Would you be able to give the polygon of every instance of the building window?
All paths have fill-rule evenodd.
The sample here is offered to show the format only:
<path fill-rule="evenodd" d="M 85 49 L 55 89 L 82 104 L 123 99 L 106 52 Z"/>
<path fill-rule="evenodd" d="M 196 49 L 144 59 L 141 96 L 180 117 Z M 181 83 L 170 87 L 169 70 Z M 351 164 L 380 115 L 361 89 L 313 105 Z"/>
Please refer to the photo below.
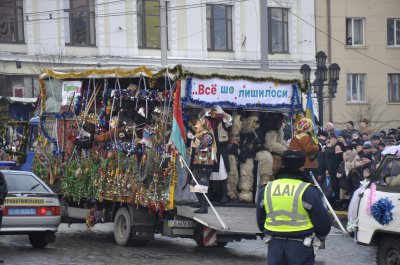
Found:
<path fill-rule="evenodd" d="M 388 77 L 388 98 L 389 102 L 400 102 L 400 74 L 389 74 Z"/>
<path fill-rule="evenodd" d="M 232 6 L 226 5 L 207 5 L 206 9 L 207 17 L 207 49 L 211 51 L 233 51 L 232 38 Z"/>
<path fill-rule="evenodd" d="M 348 74 L 347 77 L 347 101 L 350 102 L 365 102 L 365 74 Z"/>
<path fill-rule="evenodd" d="M 357 46 L 361 46 L 365 45 L 364 42 L 364 18 L 347 18 L 346 21 L 346 45 Z"/>
<path fill-rule="evenodd" d="M 137 13 L 138 45 L 139 48 L 153 48 L 158 49 L 161 47 L 160 26 L 160 5 L 158 0 L 137 0 Z M 166 2 L 167 12 L 166 16 L 167 36 L 168 41 L 168 2 Z"/>
<path fill-rule="evenodd" d="M 64 19 L 65 37 L 65 41 L 67 45 L 76 46 L 96 46 L 95 19 L 95 0 L 64 0 Z"/>
<path fill-rule="evenodd" d="M 16 43 L 20 43 L 24 42 L 24 33 L 23 12 L 23 0 L 12 0 L 14 1 L 6 0 L 0 0 L 0 42 Z"/>
<path fill-rule="evenodd" d="M 269 22 L 268 20 L 269 49 L 269 53 L 289 53 L 288 26 L 288 9 L 280 8 L 268 8 L 268 16 Z"/>
<path fill-rule="evenodd" d="M 387 45 L 390 46 L 400 46 L 400 19 L 388 19 L 387 22 Z"/>

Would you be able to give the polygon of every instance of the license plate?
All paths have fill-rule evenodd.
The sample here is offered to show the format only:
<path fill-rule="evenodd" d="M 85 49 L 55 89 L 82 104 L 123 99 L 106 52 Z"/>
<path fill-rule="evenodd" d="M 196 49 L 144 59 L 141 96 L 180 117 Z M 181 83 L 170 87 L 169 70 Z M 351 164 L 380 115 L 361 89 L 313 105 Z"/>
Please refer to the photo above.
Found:
<path fill-rule="evenodd" d="M 194 227 L 194 223 L 193 221 L 179 220 L 170 220 L 168 221 L 168 225 L 169 227 L 182 228 L 190 228 Z"/>
<path fill-rule="evenodd" d="M 8 215 L 11 216 L 21 216 L 32 215 L 36 215 L 36 209 L 34 208 L 9 208 L 8 211 Z"/>

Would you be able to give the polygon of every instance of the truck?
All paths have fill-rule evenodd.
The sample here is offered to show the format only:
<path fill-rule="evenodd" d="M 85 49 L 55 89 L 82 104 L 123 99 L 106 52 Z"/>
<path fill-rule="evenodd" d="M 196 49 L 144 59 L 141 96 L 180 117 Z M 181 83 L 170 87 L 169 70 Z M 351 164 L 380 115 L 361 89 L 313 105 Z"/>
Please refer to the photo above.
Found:
<path fill-rule="evenodd" d="M 400 210 L 399 206 L 400 194 L 400 156 L 392 154 L 386 154 L 376 171 L 364 185 L 354 194 L 352 199 L 353 205 L 349 210 L 350 232 L 354 232 L 355 241 L 360 244 L 366 245 L 377 246 L 377 251 L 376 260 L 378 265 L 400 264 Z M 400 146 L 391 147 L 400 150 Z"/>
<path fill-rule="evenodd" d="M 218 246 L 222 247 L 230 242 L 256 238 L 263 235 L 257 226 L 254 202 L 245 204 L 239 202 L 214 205 L 208 214 L 196 214 L 191 206 L 195 198 L 184 185 L 188 170 L 183 155 L 170 141 L 173 113 L 181 114 L 184 121 L 190 119 L 189 115 L 216 104 L 232 110 L 239 108 L 253 112 L 267 111 L 292 113 L 301 110 L 301 82 L 298 75 L 279 74 L 251 71 L 218 71 L 178 65 L 172 68 L 149 67 L 141 66 L 133 69 L 115 68 L 72 69 L 49 69 L 40 74 L 40 108 L 38 117 L 31 121 L 31 134 L 37 128 L 37 137 L 33 145 L 35 154 L 32 160 L 32 170 L 59 194 L 62 206 L 62 216 L 67 222 L 84 221 L 89 228 L 98 222 L 114 222 L 114 239 L 118 245 L 145 246 L 157 233 L 170 237 L 192 238 L 201 247 Z"/>

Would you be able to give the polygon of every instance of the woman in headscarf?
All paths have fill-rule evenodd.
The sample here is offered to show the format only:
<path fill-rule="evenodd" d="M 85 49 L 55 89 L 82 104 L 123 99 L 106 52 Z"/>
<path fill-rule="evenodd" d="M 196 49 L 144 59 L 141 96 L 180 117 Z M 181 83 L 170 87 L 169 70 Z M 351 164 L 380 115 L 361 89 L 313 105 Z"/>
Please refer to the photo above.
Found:
<path fill-rule="evenodd" d="M 304 170 L 309 177 L 310 171 L 317 177 L 318 172 L 317 167 L 318 167 L 316 159 L 319 149 L 319 145 L 313 141 L 312 136 L 311 138 L 311 133 L 313 129 L 313 123 L 310 119 L 306 118 L 302 118 L 297 124 L 295 130 L 296 130 L 295 135 L 290 142 L 289 149 L 295 151 L 302 151 L 306 154 L 306 158 L 304 166 Z"/>

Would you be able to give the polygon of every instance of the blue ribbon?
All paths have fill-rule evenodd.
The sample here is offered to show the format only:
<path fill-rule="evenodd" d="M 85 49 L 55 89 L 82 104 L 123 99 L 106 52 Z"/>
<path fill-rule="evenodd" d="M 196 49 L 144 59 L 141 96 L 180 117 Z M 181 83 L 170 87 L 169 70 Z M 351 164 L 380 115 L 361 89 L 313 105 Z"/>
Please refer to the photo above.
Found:
<path fill-rule="evenodd" d="M 380 199 L 374 203 L 375 204 L 371 206 L 372 217 L 373 215 L 374 219 L 382 225 L 388 224 L 393 220 L 393 216 L 392 211 L 394 207 L 393 202 L 386 197 Z"/>

